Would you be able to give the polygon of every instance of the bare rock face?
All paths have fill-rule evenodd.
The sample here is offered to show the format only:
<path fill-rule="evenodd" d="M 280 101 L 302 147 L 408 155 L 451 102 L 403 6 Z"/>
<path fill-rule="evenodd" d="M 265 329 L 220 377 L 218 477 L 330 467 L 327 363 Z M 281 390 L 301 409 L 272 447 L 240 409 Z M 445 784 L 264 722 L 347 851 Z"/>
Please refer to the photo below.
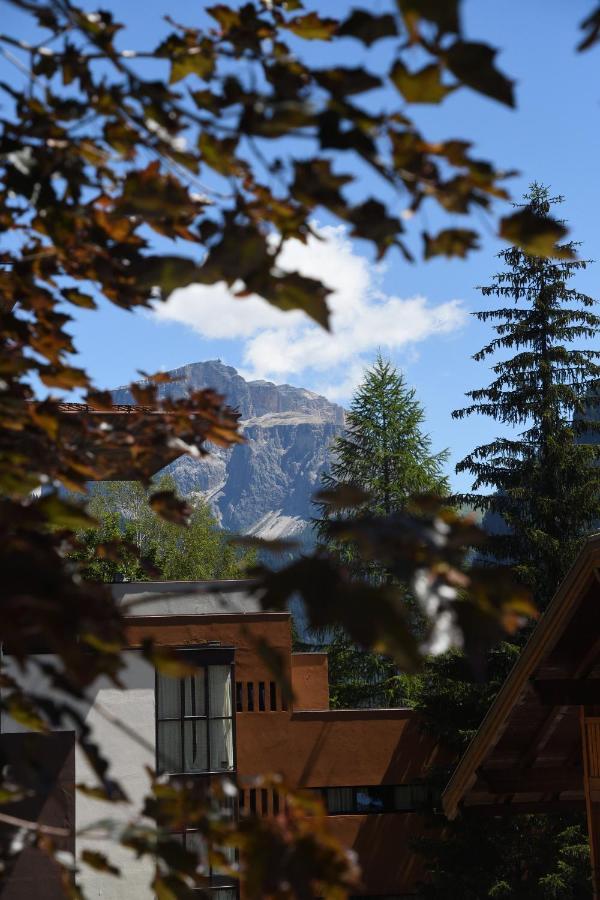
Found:
<path fill-rule="evenodd" d="M 158 386 L 160 395 L 185 396 L 190 390 L 212 387 L 225 396 L 228 403 L 240 412 L 246 443 L 227 451 L 217 448 L 204 460 L 198 461 L 184 455 L 164 470 L 173 475 L 181 492 L 187 495 L 197 493 L 208 499 L 222 526 L 234 533 L 252 533 L 263 537 L 306 536 L 314 510 L 311 506 L 311 497 L 318 488 L 321 474 L 328 463 L 330 444 L 344 427 L 344 411 L 341 407 L 310 391 L 286 385 L 278 385 L 265 381 L 245 381 L 233 367 L 223 365 L 219 360 L 191 364 L 169 373 L 177 382 Z M 116 403 L 131 403 L 133 398 L 125 387 L 112 392 Z"/>

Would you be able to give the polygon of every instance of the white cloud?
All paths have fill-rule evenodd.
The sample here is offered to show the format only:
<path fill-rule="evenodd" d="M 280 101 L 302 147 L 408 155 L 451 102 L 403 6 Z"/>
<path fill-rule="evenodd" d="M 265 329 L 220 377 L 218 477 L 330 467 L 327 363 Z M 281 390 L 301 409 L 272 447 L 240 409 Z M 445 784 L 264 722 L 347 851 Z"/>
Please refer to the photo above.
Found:
<path fill-rule="evenodd" d="M 385 293 L 380 289 L 380 269 L 356 252 L 341 226 L 319 228 L 320 240 L 311 237 L 306 245 L 296 240 L 288 240 L 279 258 L 281 268 L 321 279 L 333 292 L 329 298 L 331 312 L 331 333 L 324 331 L 300 311 L 281 312 L 256 296 L 236 298 L 223 282 L 213 286 L 194 285 L 175 291 L 166 303 L 156 303 L 153 314 L 161 321 L 175 321 L 189 326 L 205 338 L 242 343 L 243 374 L 252 378 L 293 379 L 324 383 L 321 390 L 329 396 L 341 399 L 349 396 L 378 348 L 389 353 L 400 350 L 414 352 L 417 344 L 436 334 L 450 333 L 463 325 L 467 315 L 460 300 L 451 300 L 434 306 L 423 296 L 403 298 Z"/>

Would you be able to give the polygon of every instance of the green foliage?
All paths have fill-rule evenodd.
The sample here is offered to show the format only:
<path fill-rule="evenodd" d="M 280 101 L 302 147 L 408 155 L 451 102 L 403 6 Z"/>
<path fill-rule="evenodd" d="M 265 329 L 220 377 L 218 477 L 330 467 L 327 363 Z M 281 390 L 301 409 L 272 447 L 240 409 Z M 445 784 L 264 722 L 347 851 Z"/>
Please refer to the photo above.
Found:
<path fill-rule="evenodd" d="M 175 486 L 171 477 L 163 477 L 150 491 L 137 482 L 108 482 L 95 486 L 89 506 L 90 511 L 100 523 L 100 528 L 83 532 L 80 536 L 81 548 L 73 556 L 85 562 L 82 575 L 93 580 L 114 581 L 117 574 L 128 580 L 148 580 L 148 562 L 157 580 L 205 580 L 239 578 L 256 562 L 255 553 L 251 550 L 242 553 L 231 545 L 225 532 L 219 529 L 207 503 L 201 500 L 195 502 L 185 526 L 160 517 L 153 511 L 153 498 L 174 491 Z M 107 542 L 114 542 L 116 546 L 120 538 L 125 538 L 125 546 L 118 558 L 108 559 L 101 549 Z"/>
<path fill-rule="evenodd" d="M 456 468 L 474 475 L 473 492 L 459 499 L 490 514 L 499 526 L 488 547 L 494 559 L 513 567 L 523 582 L 532 588 L 538 606 L 544 608 L 568 569 L 584 539 L 600 516 L 600 469 L 597 464 L 599 446 L 592 441 L 600 426 L 599 422 L 588 417 L 595 404 L 600 367 L 597 363 L 600 351 L 585 344 L 598 335 L 600 319 L 592 310 L 596 301 L 568 285 L 571 278 L 588 263 L 575 257 L 575 243 L 562 245 L 552 258 L 531 255 L 516 245 L 499 253 L 507 268 L 494 277 L 493 284 L 480 288 L 484 296 L 495 296 L 506 302 L 502 307 L 474 313 L 481 322 L 494 322 L 496 337 L 473 357 L 482 361 L 503 356 L 491 366 L 495 377 L 488 387 L 468 392 L 472 405 L 453 413 L 457 419 L 478 412 L 518 431 L 511 437 L 500 437 L 472 451 Z M 549 220 L 549 210 L 562 198 L 551 198 L 546 188 L 533 183 L 520 214 L 521 219 Z"/>
<path fill-rule="evenodd" d="M 522 900 L 588 900 L 591 895 L 589 852 L 583 819 L 566 817 L 534 816 L 481 817 L 474 814 L 463 816 L 445 827 L 444 839 L 426 837 L 415 843 L 425 859 L 428 883 L 421 886 L 417 896 L 423 900 L 482 900 L 486 898 Z"/>
<path fill-rule="evenodd" d="M 430 437 L 422 432 L 424 412 L 415 395 L 415 391 L 406 386 L 403 375 L 379 354 L 352 399 L 344 434 L 334 441 L 331 450 L 333 459 L 329 472 L 321 476 L 326 502 L 320 504 L 322 516 L 317 522 L 318 535 L 354 574 L 373 582 L 390 580 L 391 575 L 374 562 L 366 563 L 353 542 L 336 540 L 332 531 L 341 516 L 359 517 L 367 511 L 381 517 L 405 510 L 411 495 L 423 493 L 446 494 L 449 486 L 441 470 L 447 458 L 447 452 L 432 455 Z M 398 689 L 397 668 L 389 658 L 356 645 L 340 627 L 331 632 L 327 648 L 329 661 L 330 697 L 333 708 L 350 708 L 364 706 L 397 706 L 402 698 Z M 407 618 L 416 632 L 422 623 L 415 601 L 406 589 L 400 589 Z M 344 500 L 332 512 L 330 498 L 342 491 L 356 504 L 351 509 L 343 506 Z"/>
<path fill-rule="evenodd" d="M 575 258 L 575 244 L 562 245 L 549 259 L 524 251 L 518 230 L 525 226 L 530 234 L 539 226 L 540 240 L 529 239 L 540 254 L 548 251 L 547 237 L 553 229 L 553 241 L 564 235 L 564 226 L 548 216 L 553 202 L 546 188 L 533 184 L 523 209 L 512 218 L 510 236 L 516 245 L 500 254 L 507 267 L 481 293 L 507 301 L 501 308 L 475 313 L 480 322 L 494 321 L 496 337 L 474 357 L 479 360 L 503 354 L 491 367 L 496 379 L 486 388 L 469 392 L 472 405 L 453 414 L 459 418 L 476 412 L 488 415 L 503 425 L 521 430 L 512 438 L 501 437 L 475 450 L 456 468 L 474 475 L 473 492 L 492 488 L 490 493 L 473 493 L 458 499 L 488 513 L 496 530 L 485 552 L 514 571 L 533 591 L 536 603 L 542 608 L 547 604 L 600 511 L 597 447 L 587 442 L 597 429 L 584 415 L 592 404 L 600 371 L 597 350 L 569 345 L 596 337 L 600 320 L 591 310 L 593 299 L 568 286 L 569 279 L 587 264 Z M 457 820 L 445 824 L 442 839 L 438 834 L 417 842 L 417 848 L 424 858 L 429 881 L 420 891 L 420 897 L 477 900 L 481 898 L 587 898 L 590 894 L 589 859 L 582 822 L 577 817 L 527 816 L 486 818 L 485 827 L 475 813 L 465 811 Z M 475 681 L 465 657 L 457 651 L 428 661 L 422 674 L 404 679 L 409 702 L 422 714 L 424 727 L 459 757 L 476 731 L 518 655 L 518 644 L 502 643 L 488 654 L 485 680 Z M 442 787 L 450 771 L 432 772 L 432 778 Z"/>
<path fill-rule="evenodd" d="M 418 710 L 424 727 L 433 738 L 460 755 L 465 750 L 517 658 L 519 650 L 515 644 L 503 642 L 488 653 L 485 668 L 486 680 L 476 678 L 473 668 L 464 654 L 456 650 L 428 659 L 421 673 L 413 676 L 401 675 L 402 691 L 409 705 Z"/>
<path fill-rule="evenodd" d="M 321 540 L 331 545 L 332 541 L 330 495 L 343 489 L 362 491 L 366 501 L 344 507 L 342 502 L 333 515 L 333 519 L 346 515 L 357 517 L 368 510 L 371 514 L 384 516 L 404 510 L 412 495 L 426 493 L 444 495 L 448 494 L 448 482 L 443 473 L 443 466 L 447 459 L 447 451 L 432 454 L 430 437 L 423 432 L 424 410 L 416 398 L 415 390 L 407 387 L 403 375 L 379 354 L 352 398 L 343 435 L 335 439 L 331 447 L 332 461 L 328 472 L 321 476 L 326 502 L 320 504 L 321 518 L 317 520 L 317 532 Z M 333 542 L 336 550 L 347 563 L 356 555 L 354 547 Z"/>
<path fill-rule="evenodd" d="M 397 674 L 397 668 L 389 657 L 360 648 L 340 630 L 325 646 L 328 655 L 330 707 L 334 709 L 353 709 L 367 707 L 389 708 L 400 706 L 403 702 L 402 683 Z"/>

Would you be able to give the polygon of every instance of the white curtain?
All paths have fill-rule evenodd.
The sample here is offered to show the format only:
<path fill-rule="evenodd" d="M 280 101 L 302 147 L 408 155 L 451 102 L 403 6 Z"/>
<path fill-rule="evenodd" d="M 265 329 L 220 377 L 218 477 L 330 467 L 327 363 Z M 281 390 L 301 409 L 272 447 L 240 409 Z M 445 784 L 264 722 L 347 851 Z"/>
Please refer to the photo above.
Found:
<path fill-rule="evenodd" d="M 212 719 L 210 722 L 210 748 L 211 768 L 214 770 L 225 770 L 233 768 L 233 728 L 231 719 Z"/>
<path fill-rule="evenodd" d="M 352 788 L 327 788 L 327 811 L 332 814 L 347 813 L 352 811 L 353 801 L 353 793 Z"/>
<path fill-rule="evenodd" d="M 205 840 L 200 831 L 186 831 L 186 849 L 196 854 L 199 867 L 204 875 L 209 876 L 209 869 L 207 847 Z"/>
<path fill-rule="evenodd" d="M 188 720 L 184 722 L 184 772 L 197 772 L 208 770 L 207 745 L 207 738 L 206 734 L 207 726 L 206 720 Z"/>
<path fill-rule="evenodd" d="M 231 670 L 230 666 L 220 666 L 212 665 L 208 667 L 209 677 L 209 714 L 211 717 L 218 716 L 232 716 L 231 690 Z"/>
<path fill-rule="evenodd" d="M 158 677 L 158 711 L 158 718 L 179 718 L 181 714 L 181 700 L 180 679 L 167 676 L 159 672 Z"/>
<path fill-rule="evenodd" d="M 226 879 L 230 880 L 232 877 L 230 872 L 225 870 L 225 866 L 232 867 L 236 864 L 236 852 L 234 847 L 221 847 L 216 849 L 218 849 L 224 857 L 224 863 L 220 866 L 216 864 L 213 865 L 211 874 L 215 876 L 221 876 L 223 880 Z"/>
<path fill-rule="evenodd" d="M 165 722 L 158 722 L 158 729 L 157 734 L 158 744 L 157 748 L 158 766 L 159 772 L 173 773 L 177 773 L 181 772 L 182 761 L 181 756 L 181 725 L 179 721 L 167 721 Z"/>
<path fill-rule="evenodd" d="M 205 671 L 202 667 L 195 675 L 186 677 L 184 681 L 184 690 L 185 716 L 199 716 L 206 715 L 205 702 Z"/>

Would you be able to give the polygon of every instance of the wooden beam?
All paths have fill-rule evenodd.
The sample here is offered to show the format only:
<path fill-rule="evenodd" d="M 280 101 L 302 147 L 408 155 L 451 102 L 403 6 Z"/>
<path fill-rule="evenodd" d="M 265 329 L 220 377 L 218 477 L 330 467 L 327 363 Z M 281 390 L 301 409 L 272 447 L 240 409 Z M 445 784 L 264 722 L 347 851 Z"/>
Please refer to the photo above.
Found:
<path fill-rule="evenodd" d="M 600 678 L 579 680 L 567 679 L 537 679 L 530 681 L 542 704 L 553 706 L 576 706 L 600 704 Z"/>
<path fill-rule="evenodd" d="M 590 645 L 582 654 L 579 658 L 572 671 L 572 677 L 582 678 L 586 677 L 593 667 L 600 655 L 600 635 L 596 635 Z M 595 569 L 596 578 L 598 579 L 598 569 Z"/>
<path fill-rule="evenodd" d="M 475 791 L 487 788 L 492 794 L 546 793 L 559 794 L 566 791 L 583 791 L 583 772 L 581 768 L 569 768 L 565 766 L 560 767 L 542 767 L 525 770 L 514 769 L 502 770 L 480 769 L 478 773 L 479 779 L 474 788 Z"/>
<path fill-rule="evenodd" d="M 539 754 L 547 744 L 562 720 L 569 711 L 570 702 L 549 703 L 549 713 L 540 726 L 530 745 L 523 754 L 520 761 L 521 768 L 525 769 L 533 765 Z M 570 680 L 582 681 L 592 669 L 600 654 L 600 635 L 594 634 L 590 644 L 583 651 L 571 669 L 570 674 Z M 596 580 L 600 581 L 600 572 L 596 566 L 593 570 Z M 530 678 L 530 683 L 534 685 L 534 680 Z"/>
<path fill-rule="evenodd" d="M 543 721 L 521 757 L 519 763 L 520 769 L 526 769 L 532 766 L 541 751 L 546 745 L 562 720 L 569 711 L 569 706 L 561 705 L 551 709 L 548 715 Z"/>
<path fill-rule="evenodd" d="M 594 900 L 600 900 L 600 803 L 592 789 L 593 783 L 596 779 L 600 779 L 600 718 L 586 715 L 586 709 L 583 705 L 580 709 L 580 724 L 583 754 L 584 774 L 584 786 L 590 854 L 592 873 L 592 887 Z"/>

